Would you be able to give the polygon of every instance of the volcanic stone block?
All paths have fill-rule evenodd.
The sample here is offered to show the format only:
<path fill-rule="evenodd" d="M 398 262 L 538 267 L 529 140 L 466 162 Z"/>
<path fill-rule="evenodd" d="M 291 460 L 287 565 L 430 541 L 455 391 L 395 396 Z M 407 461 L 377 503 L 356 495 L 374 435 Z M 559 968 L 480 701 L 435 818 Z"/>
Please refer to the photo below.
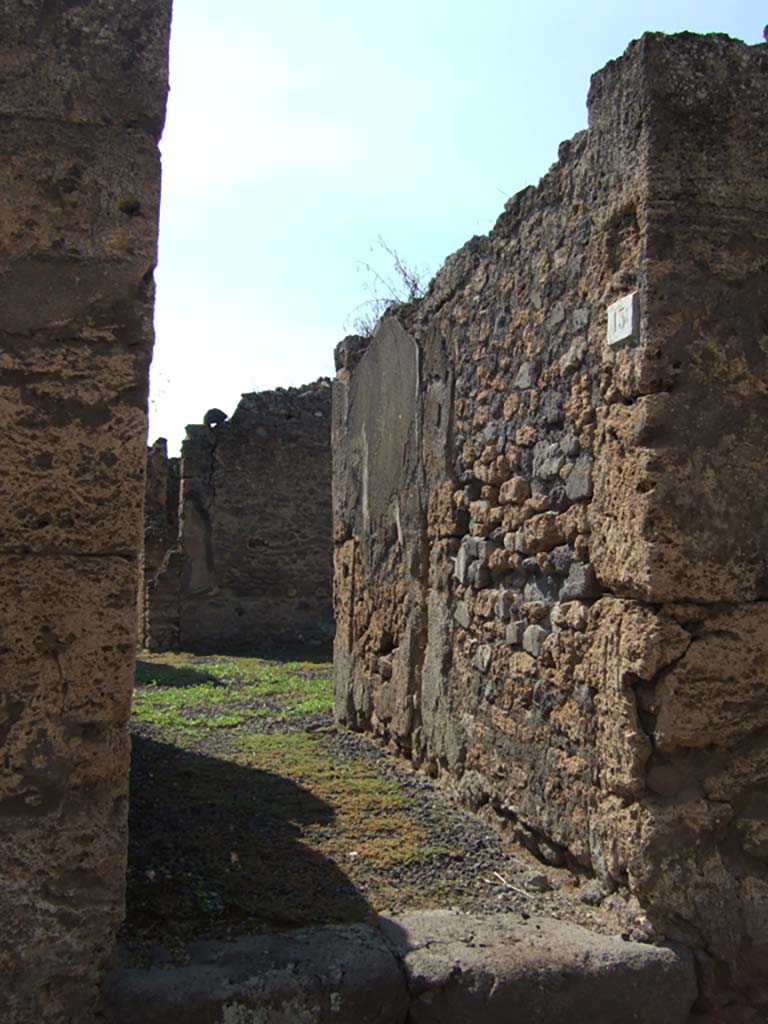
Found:
<path fill-rule="evenodd" d="M 546 919 L 523 919 L 511 914 L 477 917 L 438 910 L 380 919 L 378 928 L 362 925 L 304 929 L 283 935 L 257 936 L 232 943 L 200 942 L 189 947 L 190 963 L 179 967 L 116 970 L 108 980 L 109 1024 L 167 1024 L 193 1019 L 204 1024 L 384 1024 L 456 1024 L 479 1019 L 491 1022 L 531 1021 L 607 1024 L 684 1024 L 697 991 L 693 957 L 679 948 L 658 948 L 594 934 L 576 926 Z"/>
<path fill-rule="evenodd" d="M 408 1019 L 416 1024 L 458 1024 L 479 1019 L 495 1024 L 513 1021 L 556 1021 L 560 1024 L 618 1024 L 630 1020 L 642 1024 L 685 1024 L 697 990 L 693 958 L 686 950 L 649 946 L 596 935 L 576 926 L 557 921 L 504 914 L 484 918 L 443 911 L 424 911 L 382 921 L 382 930 L 401 959 L 411 996 Z"/>
<path fill-rule="evenodd" d="M 0 785 L 2 880 L 0 887 L 0 973 L 4 977 L 0 1015 L 7 1024 L 89 1024 L 97 1007 L 99 982 L 123 914 L 129 750 L 127 730 L 135 653 L 137 580 L 145 458 L 147 377 L 151 351 L 160 167 L 157 143 L 165 112 L 170 2 L 92 0 L 76 3 L 19 0 L 0 9 L 0 187 L 3 193 L 0 270 L 0 426 L 3 432 L 0 495 L 3 511 L 3 586 L 0 592 L 0 733 L 3 749 Z"/>
<path fill-rule="evenodd" d="M 404 1024 L 409 999 L 400 965 L 379 932 L 365 925 L 297 929 L 289 933 L 244 938 L 232 943 L 202 942 L 192 945 L 189 965 L 167 969 L 132 969 L 115 971 L 110 978 L 107 997 L 109 1024 L 174 1024 L 181 1020 L 194 1020 L 204 1024 Z"/>

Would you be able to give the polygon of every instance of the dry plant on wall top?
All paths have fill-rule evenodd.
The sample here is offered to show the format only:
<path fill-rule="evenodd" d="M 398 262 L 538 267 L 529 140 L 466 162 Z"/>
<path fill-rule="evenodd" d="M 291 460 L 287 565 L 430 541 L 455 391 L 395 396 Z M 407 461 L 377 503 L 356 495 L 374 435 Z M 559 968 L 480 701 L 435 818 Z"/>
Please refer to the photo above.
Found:
<path fill-rule="evenodd" d="M 380 319 L 393 308 L 412 302 L 423 297 L 430 274 L 425 268 L 415 268 L 408 265 L 396 250 L 391 248 L 380 235 L 371 251 L 380 250 L 388 256 L 392 264 L 391 270 L 382 272 L 367 261 L 357 261 L 357 270 L 366 273 L 367 279 L 363 285 L 363 291 L 369 293 L 369 297 L 352 310 L 345 324 L 345 328 L 362 337 L 371 337 Z"/>

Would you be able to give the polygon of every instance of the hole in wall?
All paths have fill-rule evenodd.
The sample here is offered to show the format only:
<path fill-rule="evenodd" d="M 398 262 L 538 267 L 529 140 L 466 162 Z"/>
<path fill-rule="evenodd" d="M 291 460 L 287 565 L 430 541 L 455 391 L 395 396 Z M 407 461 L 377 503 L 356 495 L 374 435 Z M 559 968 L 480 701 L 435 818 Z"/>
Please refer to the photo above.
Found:
<path fill-rule="evenodd" d="M 121 203 L 119 208 L 122 213 L 131 218 L 142 216 L 142 210 L 140 202 L 134 199 L 130 199 Z"/>

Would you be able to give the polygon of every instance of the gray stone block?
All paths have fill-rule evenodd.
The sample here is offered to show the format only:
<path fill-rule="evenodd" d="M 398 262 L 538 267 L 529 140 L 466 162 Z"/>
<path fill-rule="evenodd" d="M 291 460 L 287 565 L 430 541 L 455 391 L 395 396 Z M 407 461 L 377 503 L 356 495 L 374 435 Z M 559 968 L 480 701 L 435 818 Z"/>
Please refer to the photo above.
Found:
<path fill-rule="evenodd" d="M 573 550 L 567 545 L 562 545 L 553 549 L 549 554 L 549 560 L 553 568 L 556 573 L 563 576 L 567 575 L 573 561 Z"/>
<path fill-rule="evenodd" d="M 563 436 L 559 444 L 560 449 L 567 458 L 574 458 L 579 454 L 580 448 L 580 443 L 578 439 L 574 434 L 569 432 Z"/>
<path fill-rule="evenodd" d="M 487 672 L 490 666 L 492 657 L 492 648 L 487 644 L 480 644 L 476 649 L 472 657 L 472 664 L 477 670 L 483 673 Z"/>
<path fill-rule="evenodd" d="M 539 403 L 538 414 L 548 426 L 552 427 L 562 424 L 564 417 L 563 399 L 562 395 L 555 391 L 549 390 L 544 394 Z"/>
<path fill-rule="evenodd" d="M 558 483 L 553 486 L 549 492 L 549 504 L 551 509 L 558 512 L 563 511 L 568 508 L 571 503 L 567 496 L 565 487 Z"/>
<path fill-rule="evenodd" d="M 489 539 L 479 538 L 471 538 L 471 545 L 470 549 L 474 555 L 474 558 L 482 565 L 486 565 L 493 551 L 498 545 Z"/>
<path fill-rule="evenodd" d="M 556 478 L 565 461 L 565 457 L 560 449 L 559 444 L 543 441 L 537 443 L 534 447 L 533 470 L 533 477 L 543 481 Z"/>
<path fill-rule="evenodd" d="M 467 629 L 471 621 L 471 615 L 467 603 L 463 601 L 458 601 L 454 613 L 454 618 L 459 625 Z"/>
<path fill-rule="evenodd" d="M 601 588 L 597 580 L 594 568 L 591 563 L 584 564 L 573 563 L 570 567 L 567 577 L 559 594 L 559 601 L 564 602 L 575 600 L 588 600 L 598 598 L 601 593 Z"/>
<path fill-rule="evenodd" d="M 508 590 L 501 590 L 497 599 L 496 612 L 497 619 L 501 621 L 508 621 L 514 608 L 519 600 L 518 592 L 514 590 L 510 589 Z"/>
<path fill-rule="evenodd" d="M 558 301 L 552 307 L 548 319 L 548 326 L 550 329 L 558 326 L 565 320 L 565 309 L 563 303 Z"/>
<path fill-rule="evenodd" d="M 573 311 L 572 320 L 573 327 L 577 330 L 580 330 L 587 326 L 590 317 L 589 314 L 589 310 L 586 306 L 581 308 L 578 308 Z"/>
<path fill-rule="evenodd" d="M 524 389 L 532 387 L 536 382 L 538 374 L 535 364 L 531 362 L 526 362 L 522 364 L 514 381 L 514 387 Z"/>
<path fill-rule="evenodd" d="M 469 575 L 469 568 L 472 561 L 472 557 L 467 546 L 463 541 L 456 558 L 454 569 L 454 576 L 460 584 L 465 585 L 468 583 Z"/>
<path fill-rule="evenodd" d="M 476 589 L 484 589 L 490 586 L 492 582 L 491 574 L 486 566 L 477 560 L 470 565 L 468 573 L 468 581 L 470 585 Z"/>
<path fill-rule="evenodd" d="M 538 657 L 540 653 L 543 642 L 548 634 L 546 629 L 538 625 L 529 625 L 525 630 L 523 636 L 522 643 L 524 650 L 534 657 Z"/>
<path fill-rule="evenodd" d="M 506 628 L 506 642 L 511 645 L 518 646 L 522 644 L 523 635 L 526 625 L 525 621 L 516 621 L 508 624 Z"/>
<path fill-rule="evenodd" d="M 541 574 L 529 579 L 524 588 L 524 597 L 526 602 L 537 601 L 541 601 L 549 605 L 553 604 L 558 598 L 559 582 L 554 576 Z"/>
<path fill-rule="evenodd" d="M 585 452 L 578 456 L 573 465 L 573 469 L 566 482 L 566 495 L 571 501 L 588 500 L 593 494 L 592 474 L 593 458 Z"/>
<path fill-rule="evenodd" d="M 116 970 L 107 980 L 104 988 L 108 1024 L 178 1024 L 189 1021 L 201 1024 L 401 1024 L 406 1017 L 408 996 L 400 966 L 381 934 L 366 925 L 304 929 L 287 933 L 254 936 L 233 942 L 200 942 L 190 946 L 191 963 L 179 967 Z"/>
<path fill-rule="evenodd" d="M 517 1021 L 556 1024 L 684 1024 L 697 993 L 693 958 L 687 950 L 649 946 L 595 934 L 577 926 L 543 918 L 522 919 L 512 913 L 483 918 L 446 911 L 424 911 L 408 914 L 397 920 L 382 919 L 381 928 L 403 965 L 411 998 L 408 1019 L 413 1024 L 512 1024 Z"/>

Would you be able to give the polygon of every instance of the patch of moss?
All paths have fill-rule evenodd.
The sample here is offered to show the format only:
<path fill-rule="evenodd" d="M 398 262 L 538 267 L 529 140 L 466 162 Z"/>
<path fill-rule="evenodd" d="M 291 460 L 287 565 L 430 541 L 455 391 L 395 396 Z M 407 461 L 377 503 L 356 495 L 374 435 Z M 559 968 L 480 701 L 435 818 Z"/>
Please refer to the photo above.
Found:
<path fill-rule="evenodd" d="M 409 811 L 407 797 L 396 782 L 383 776 L 372 764 L 337 759 L 321 740 L 310 734 L 298 733 L 249 736 L 244 745 L 246 751 L 239 762 L 261 769 L 267 768 L 297 781 L 332 808 L 334 816 L 334 832 L 328 836 L 310 824 L 305 830 L 306 838 L 326 856 L 346 867 L 354 876 L 354 861 L 361 859 L 388 868 L 420 859 L 427 840 L 426 832 Z"/>

